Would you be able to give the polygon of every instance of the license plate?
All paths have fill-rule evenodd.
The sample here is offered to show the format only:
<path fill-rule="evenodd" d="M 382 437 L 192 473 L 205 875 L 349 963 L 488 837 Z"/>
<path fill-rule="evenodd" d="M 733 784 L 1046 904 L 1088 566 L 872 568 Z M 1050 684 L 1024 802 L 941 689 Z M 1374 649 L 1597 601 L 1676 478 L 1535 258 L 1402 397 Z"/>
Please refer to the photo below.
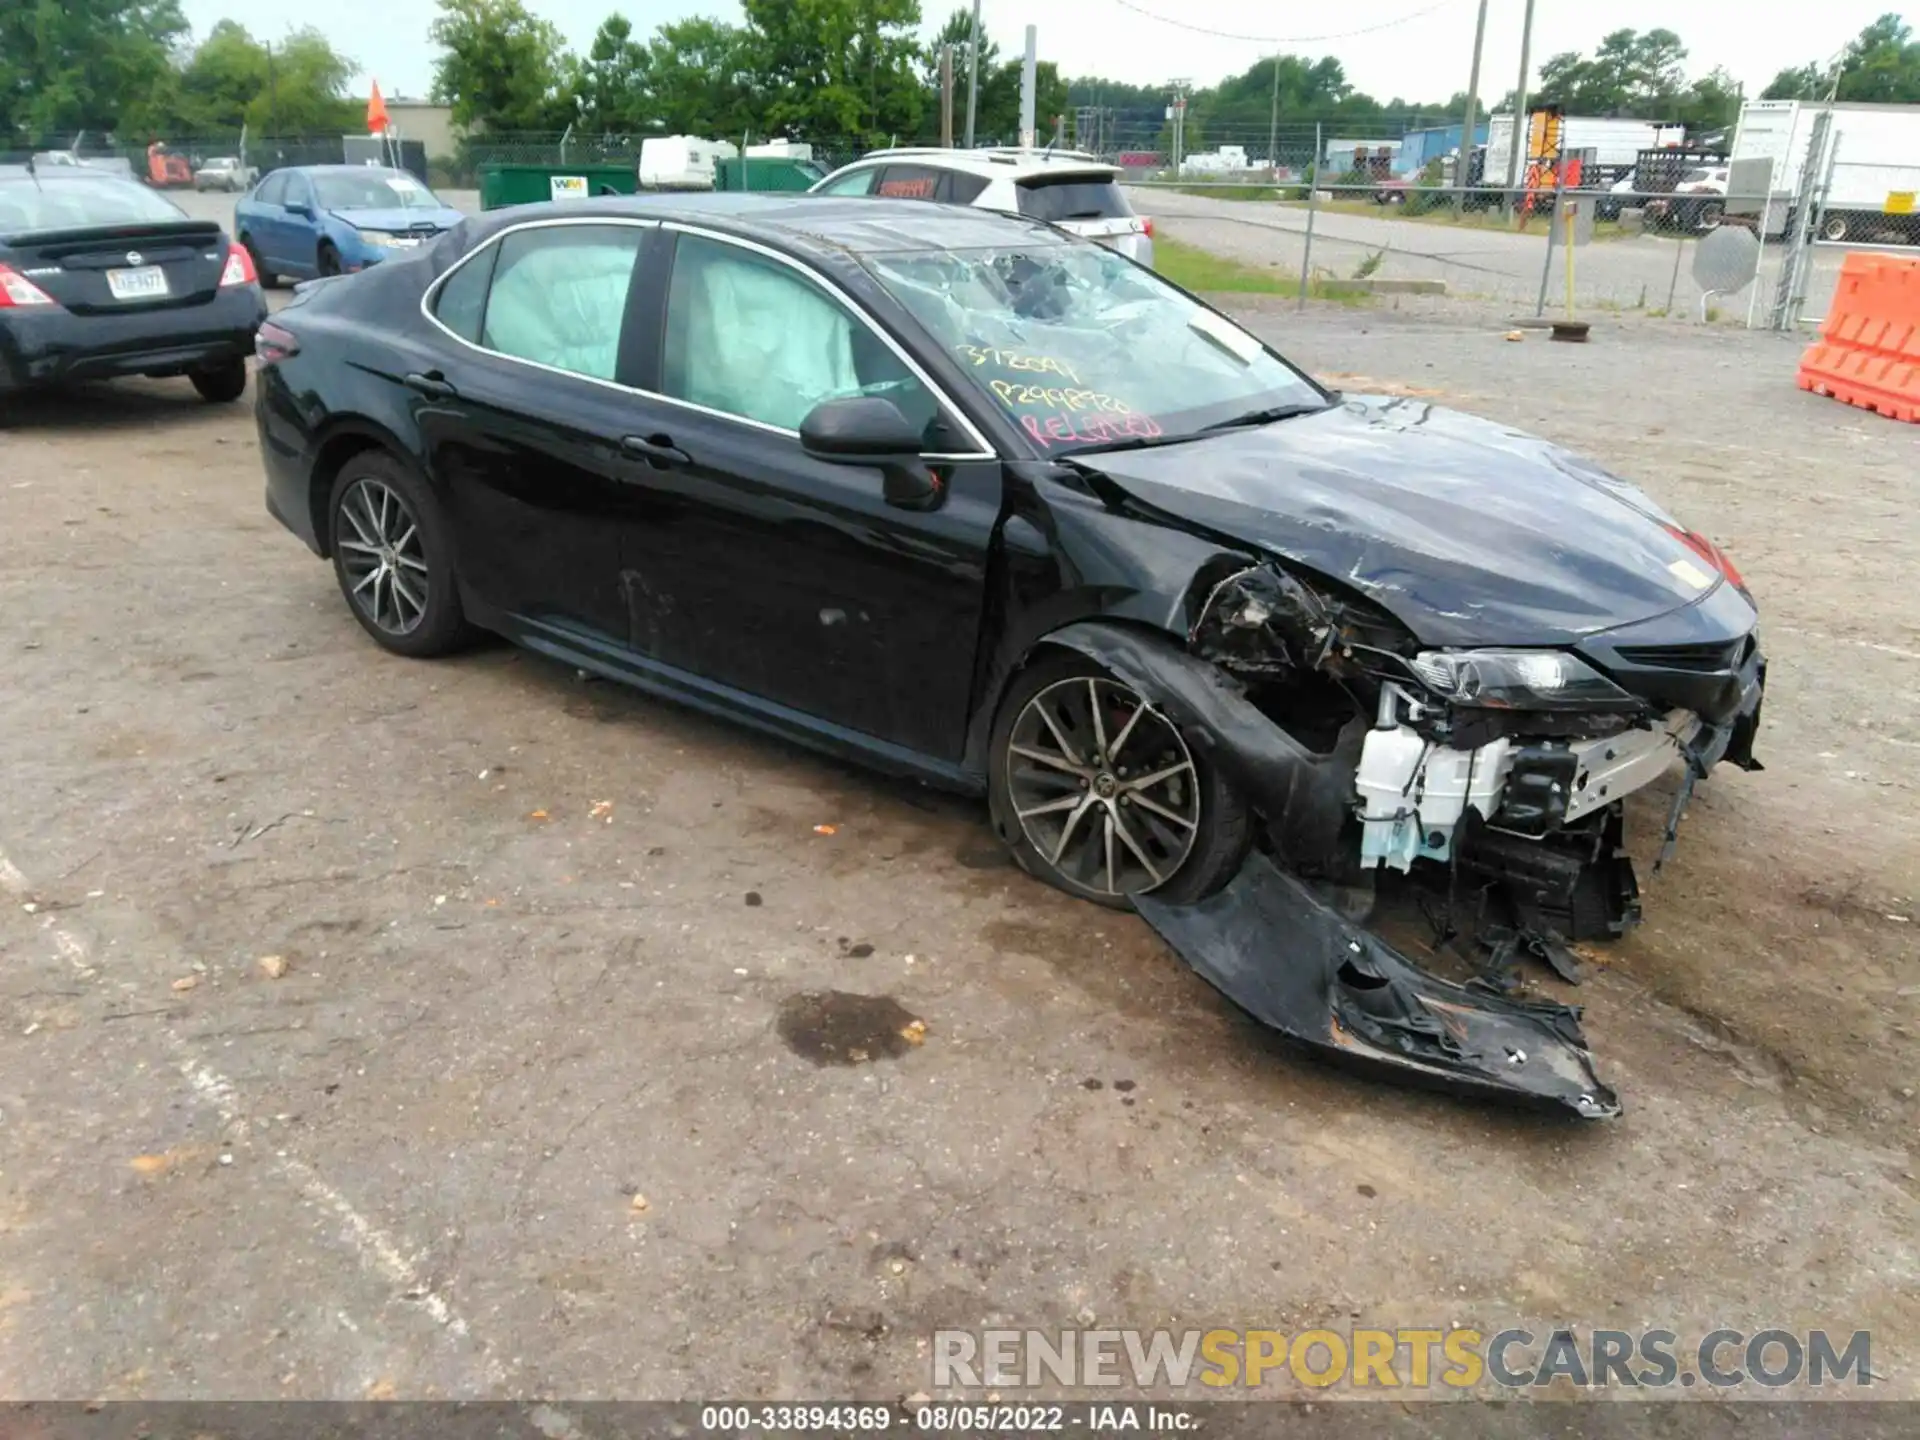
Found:
<path fill-rule="evenodd" d="M 156 265 L 133 268 L 108 270 L 107 275 L 108 287 L 112 297 L 118 300 L 134 300 L 168 296 L 169 288 L 164 268 Z"/>

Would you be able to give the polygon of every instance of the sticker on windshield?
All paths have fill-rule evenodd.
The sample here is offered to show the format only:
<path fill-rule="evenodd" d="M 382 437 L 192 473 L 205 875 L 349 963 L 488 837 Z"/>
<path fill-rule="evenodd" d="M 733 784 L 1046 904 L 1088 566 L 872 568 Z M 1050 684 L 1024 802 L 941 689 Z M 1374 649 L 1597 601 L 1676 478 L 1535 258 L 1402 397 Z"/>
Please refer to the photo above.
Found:
<path fill-rule="evenodd" d="M 550 199 L 554 201 L 571 200 L 583 200 L 588 198 L 588 186 L 585 176 L 573 176 L 555 175 L 550 178 Z"/>
<path fill-rule="evenodd" d="M 419 193 L 423 188 L 409 176 L 392 176 L 386 178 L 386 185 L 397 193 L 404 194 Z"/>
<path fill-rule="evenodd" d="M 1258 340 L 1225 320 L 1205 310 L 1197 310 L 1188 320 L 1189 327 L 1214 342 L 1243 363 L 1252 363 L 1264 354 L 1264 349 Z"/>

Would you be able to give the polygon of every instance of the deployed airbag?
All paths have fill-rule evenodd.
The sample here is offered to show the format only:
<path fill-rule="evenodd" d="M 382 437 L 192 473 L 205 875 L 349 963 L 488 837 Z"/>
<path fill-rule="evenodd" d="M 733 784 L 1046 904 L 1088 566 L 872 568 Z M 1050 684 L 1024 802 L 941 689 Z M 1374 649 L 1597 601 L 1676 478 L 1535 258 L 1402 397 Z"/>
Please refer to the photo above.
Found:
<path fill-rule="evenodd" d="M 1231 884 L 1205 900 L 1189 905 L 1166 905 L 1150 893 L 1133 897 L 1135 908 L 1188 965 L 1257 1020 L 1336 1059 L 1368 1069 L 1383 1069 L 1458 1093 L 1564 1107 L 1585 1118 L 1615 1118 L 1622 1110 L 1615 1093 L 1597 1077 L 1575 1007 L 1510 999 L 1433 976 L 1367 931 L 1346 921 L 1302 883 L 1256 852 Z"/>

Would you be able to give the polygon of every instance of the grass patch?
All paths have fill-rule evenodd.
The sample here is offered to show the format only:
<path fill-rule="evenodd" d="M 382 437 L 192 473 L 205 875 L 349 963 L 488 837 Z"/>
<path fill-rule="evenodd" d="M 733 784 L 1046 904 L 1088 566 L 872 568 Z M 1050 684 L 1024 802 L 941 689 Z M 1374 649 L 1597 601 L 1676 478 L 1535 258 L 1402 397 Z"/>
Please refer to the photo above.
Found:
<path fill-rule="evenodd" d="M 1176 192 L 1205 198 L 1235 201 L 1271 201 L 1301 198 L 1304 192 L 1301 186 L 1278 186 L 1258 184 L 1225 183 L 1216 185 L 1183 184 L 1172 187 Z"/>
<path fill-rule="evenodd" d="M 1490 230 L 1543 237 L 1549 227 L 1552 203 L 1549 197 L 1544 211 L 1537 206 L 1523 223 L 1518 214 L 1503 214 L 1498 206 L 1461 212 L 1455 201 L 1443 193 L 1431 209 L 1379 204 L 1369 199 L 1341 197 L 1318 203 L 1318 212 L 1476 230 Z M 1617 221 L 1596 221 L 1592 238 L 1599 243 L 1629 237 Z M 1305 210 L 1306 202 L 1287 200 L 1295 209 Z M 1654 235 L 1661 233 L 1649 228 L 1644 233 Z"/>
<path fill-rule="evenodd" d="M 1219 257 L 1197 247 L 1161 236 L 1155 238 L 1155 270 L 1172 282 L 1196 293 L 1237 294 L 1259 294 L 1296 297 L 1301 293 L 1297 276 L 1282 273 L 1276 268 L 1255 266 Z M 1350 304 L 1364 303 L 1371 296 L 1339 282 L 1315 277 L 1310 283 L 1309 298 L 1333 300 Z"/>

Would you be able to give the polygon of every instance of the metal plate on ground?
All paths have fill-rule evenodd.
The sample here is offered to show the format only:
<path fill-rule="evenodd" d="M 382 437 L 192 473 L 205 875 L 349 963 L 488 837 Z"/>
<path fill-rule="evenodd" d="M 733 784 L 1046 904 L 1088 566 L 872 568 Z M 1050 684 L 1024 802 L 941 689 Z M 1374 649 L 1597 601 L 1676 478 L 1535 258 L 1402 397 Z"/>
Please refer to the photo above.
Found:
<path fill-rule="evenodd" d="M 1744 289 L 1753 279 L 1757 272 L 1761 251 L 1760 242 L 1753 232 L 1744 226 L 1723 224 L 1702 237 L 1695 246 L 1692 273 L 1695 283 L 1704 293 L 1731 294 Z"/>

